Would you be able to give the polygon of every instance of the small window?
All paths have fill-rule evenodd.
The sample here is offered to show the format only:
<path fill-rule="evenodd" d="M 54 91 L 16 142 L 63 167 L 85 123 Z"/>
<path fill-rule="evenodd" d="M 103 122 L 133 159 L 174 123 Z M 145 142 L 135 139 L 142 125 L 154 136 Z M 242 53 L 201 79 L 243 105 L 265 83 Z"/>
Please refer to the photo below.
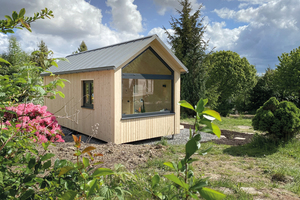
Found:
<path fill-rule="evenodd" d="M 83 81 L 83 103 L 82 107 L 91 108 L 93 108 L 94 96 L 93 85 L 93 81 Z"/>

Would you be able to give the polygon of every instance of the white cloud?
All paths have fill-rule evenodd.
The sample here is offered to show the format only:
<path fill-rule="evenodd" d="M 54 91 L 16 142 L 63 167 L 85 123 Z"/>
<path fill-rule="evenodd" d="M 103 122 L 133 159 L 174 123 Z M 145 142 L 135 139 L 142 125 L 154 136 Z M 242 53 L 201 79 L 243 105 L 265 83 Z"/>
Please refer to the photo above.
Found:
<path fill-rule="evenodd" d="M 6 50 L 9 43 L 8 40 L 8 36 L 1 33 L 0 34 L 0 52 L 4 52 Z"/>
<path fill-rule="evenodd" d="M 178 0 L 154 0 L 155 4 L 158 5 L 158 12 L 160 15 L 164 15 L 166 11 L 173 11 L 173 12 L 177 10 L 181 10 L 182 6 L 179 4 Z M 196 11 L 196 10 L 202 5 L 198 3 L 197 0 L 190 0 L 191 6 L 193 10 L 192 9 L 192 13 Z M 206 8 L 203 5 L 202 10 Z"/>
<path fill-rule="evenodd" d="M 168 42 L 167 34 L 166 34 L 164 29 L 159 27 L 158 27 L 151 29 L 148 34 L 148 35 L 152 35 L 157 34 L 160 39 L 166 44 L 168 48 L 171 48 L 171 46 Z M 168 32 L 172 35 L 173 35 L 175 31 L 172 29 L 167 29 Z"/>
<path fill-rule="evenodd" d="M 217 50 L 230 50 L 234 48 L 237 44 L 237 42 L 242 31 L 244 31 L 247 27 L 248 26 L 243 26 L 233 29 L 231 29 L 225 28 L 227 23 L 223 22 L 213 22 L 212 24 L 207 26 L 206 32 L 204 36 L 206 40 L 210 40 L 209 42 L 209 46 L 213 48 L 214 46 L 216 51 Z"/>
<path fill-rule="evenodd" d="M 54 50 L 54 57 L 62 57 L 70 54 L 77 49 L 83 39 L 87 45 L 88 49 L 92 49 L 140 37 L 142 36 L 136 32 L 141 30 L 141 26 L 137 26 L 133 31 L 120 31 L 120 32 L 113 30 L 107 25 L 102 23 L 102 16 L 101 9 L 95 7 L 83 0 L 54 0 L 50 1 L 42 0 L 12 0 L 1 2 L 0 13 L 11 15 L 12 11 L 15 10 L 19 11 L 22 7 L 26 8 L 26 16 L 32 16 L 33 12 L 37 12 L 46 7 L 52 10 L 55 18 L 42 20 L 38 20 L 32 24 L 32 34 L 26 30 L 17 30 L 15 35 L 20 43 L 22 48 L 27 51 L 31 51 L 37 47 L 37 43 L 41 40 L 45 42 L 49 49 Z M 0 42 L 0 54 L 6 49 L 7 45 Z M 114 13 L 120 11 L 112 9 L 112 14 L 114 17 Z M 1 41 L 4 36 L 1 33 L 0 37 Z M 116 24 L 118 17 L 113 21 Z M 133 22 L 130 27 L 135 26 Z"/>
<path fill-rule="evenodd" d="M 143 30 L 142 23 L 142 17 L 140 13 L 137 9 L 137 5 L 133 4 L 134 0 L 107 0 L 106 4 L 112 8 L 112 11 L 111 11 L 113 19 L 112 24 L 118 31 L 122 31 L 134 33 L 138 33 L 142 31 Z"/>
<path fill-rule="evenodd" d="M 224 8 L 218 10 L 214 10 L 221 18 L 229 20 L 234 19 L 235 21 L 244 23 L 245 25 L 236 29 L 227 29 L 224 23 L 213 23 L 209 25 L 207 34 L 211 36 L 211 41 L 217 48 L 217 50 L 229 49 L 238 53 L 242 56 L 245 56 L 251 63 L 256 65 L 258 72 L 264 72 L 264 69 L 269 65 L 274 68 L 278 62 L 276 58 L 284 52 L 288 52 L 299 46 L 300 42 L 299 32 L 300 26 L 300 5 L 298 0 L 287 0 L 265 1 L 243 1 L 252 4 L 256 3 L 260 5 L 253 7 L 251 6 L 237 11 Z"/>

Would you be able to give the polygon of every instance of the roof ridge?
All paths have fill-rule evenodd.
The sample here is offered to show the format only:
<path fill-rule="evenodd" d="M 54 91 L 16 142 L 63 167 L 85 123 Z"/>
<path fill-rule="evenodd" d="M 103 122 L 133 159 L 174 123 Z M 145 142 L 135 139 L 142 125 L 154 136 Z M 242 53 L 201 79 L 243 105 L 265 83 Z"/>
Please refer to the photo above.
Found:
<path fill-rule="evenodd" d="M 84 52 L 80 52 L 75 54 L 72 54 L 65 57 L 69 57 L 77 55 L 86 53 L 99 50 L 112 47 L 125 44 L 138 41 L 141 40 L 147 39 L 155 36 L 158 37 L 156 36 L 158 35 L 154 34 L 149 36 L 139 38 L 137 39 L 132 40 L 119 43 L 107 46 L 106 46 L 99 48 L 94 49 L 85 51 Z"/>

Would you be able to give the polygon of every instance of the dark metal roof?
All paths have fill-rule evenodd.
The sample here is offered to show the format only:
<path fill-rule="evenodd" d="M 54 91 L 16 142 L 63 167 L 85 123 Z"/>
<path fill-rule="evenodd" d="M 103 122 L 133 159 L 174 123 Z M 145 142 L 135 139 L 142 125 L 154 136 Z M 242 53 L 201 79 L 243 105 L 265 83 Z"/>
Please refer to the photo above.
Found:
<path fill-rule="evenodd" d="M 156 35 L 149 36 L 125 42 L 96 49 L 90 50 L 75 54 L 70 55 L 66 57 L 69 62 L 65 61 L 57 61 L 58 67 L 52 66 L 47 70 L 55 74 L 66 74 L 84 72 L 106 70 L 115 69 L 119 67 L 123 63 L 142 49 L 150 43 L 156 38 L 167 50 L 182 67 L 185 71 L 189 71 L 187 69 L 169 49 L 165 45 Z M 49 73 L 43 73 L 40 75 L 45 76 L 49 75 Z"/>

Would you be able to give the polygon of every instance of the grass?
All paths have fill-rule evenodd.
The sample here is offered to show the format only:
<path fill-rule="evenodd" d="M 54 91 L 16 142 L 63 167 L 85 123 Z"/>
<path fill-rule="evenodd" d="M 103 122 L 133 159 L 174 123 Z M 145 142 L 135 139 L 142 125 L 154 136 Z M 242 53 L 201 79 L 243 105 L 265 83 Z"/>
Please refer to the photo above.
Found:
<path fill-rule="evenodd" d="M 299 139 L 295 139 L 285 145 L 277 145 L 266 141 L 262 136 L 256 135 L 252 143 L 241 146 L 218 145 L 212 142 L 202 143 L 200 148 L 204 149 L 213 146 L 213 148 L 206 156 L 194 155 L 194 158 L 199 160 L 193 163 L 192 167 L 196 177 L 210 177 L 209 182 L 209 187 L 219 191 L 224 191 L 227 195 L 226 199 L 274 199 L 278 198 L 287 199 L 294 197 L 300 196 L 300 143 Z M 149 187 L 150 181 L 149 175 L 159 174 L 162 178 L 164 174 L 174 173 L 168 168 L 162 164 L 167 161 L 179 161 L 184 155 L 185 148 L 184 145 L 171 145 L 162 140 L 163 145 L 168 145 L 163 157 L 151 159 L 147 162 L 145 166 L 138 168 L 135 173 L 137 177 L 139 184 L 128 188 L 133 193 L 132 199 L 152 199 L 151 195 L 144 190 Z M 223 118 L 224 124 L 220 123 L 219 126 L 223 129 L 234 130 L 234 127 L 240 125 L 250 125 L 249 119 L 235 118 Z M 248 194 L 242 189 L 245 187 L 251 187 L 260 193 L 254 194 Z M 163 186 L 158 189 L 162 190 Z"/>
<path fill-rule="evenodd" d="M 274 196 L 268 197 L 272 189 L 276 188 L 281 191 L 288 191 L 292 193 L 296 196 L 300 194 L 300 140 L 295 140 L 286 145 L 277 147 L 276 151 L 272 150 L 266 151 L 261 148 L 248 145 L 233 147 L 226 145 L 218 145 L 211 142 L 201 144 L 203 149 L 213 145 L 213 149 L 205 156 L 196 155 L 193 157 L 200 160 L 195 162 L 192 166 L 196 177 L 202 176 L 206 177 L 210 177 L 210 187 L 220 191 L 227 189 L 229 193 L 226 199 L 253 199 L 256 195 L 249 194 L 243 191 L 240 187 L 252 187 L 261 192 L 260 197 L 272 199 Z M 137 174 L 157 174 L 161 175 L 173 173 L 169 168 L 162 164 L 167 161 L 178 161 L 184 156 L 184 145 L 168 145 L 169 147 L 166 151 L 165 156 L 147 161 L 145 166 L 138 169 Z M 145 176 L 142 180 L 144 187 L 150 179 Z M 144 199 L 152 198 L 145 193 Z M 140 189 L 138 194 L 141 195 Z"/>
<path fill-rule="evenodd" d="M 243 116 L 241 116 L 237 118 L 233 117 L 222 117 L 222 121 L 221 122 L 217 120 L 214 121 L 215 124 L 218 125 L 221 130 L 228 130 L 242 132 L 247 132 L 254 133 L 254 131 L 252 127 L 252 119 L 247 118 L 243 118 Z M 192 118 L 183 118 L 182 120 L 181 118 L 181 123 L 194 124 L 194 119 Z M 237 127 L 239 126 L 245 126 L 250 127 L 245 129 Z M 256 130 L 255 132 L 257 132 Z"/>

